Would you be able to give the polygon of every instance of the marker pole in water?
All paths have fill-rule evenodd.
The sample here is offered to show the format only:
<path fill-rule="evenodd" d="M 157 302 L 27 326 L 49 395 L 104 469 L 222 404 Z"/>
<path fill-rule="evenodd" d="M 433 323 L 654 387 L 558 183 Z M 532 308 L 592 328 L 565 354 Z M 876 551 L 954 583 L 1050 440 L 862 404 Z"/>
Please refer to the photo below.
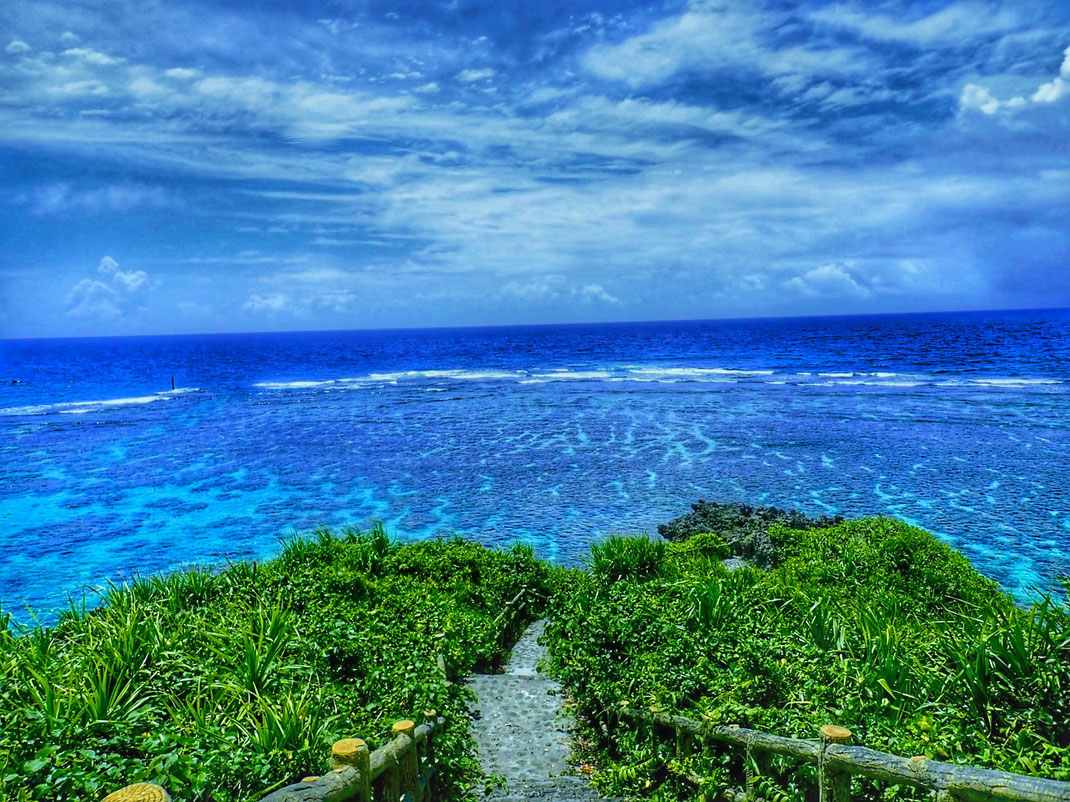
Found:
<path fill-rule="evenodd" d="M 175 387 L 174 378 L 172 375 L 171 380 L 171 390 L 174 391 Z"/>

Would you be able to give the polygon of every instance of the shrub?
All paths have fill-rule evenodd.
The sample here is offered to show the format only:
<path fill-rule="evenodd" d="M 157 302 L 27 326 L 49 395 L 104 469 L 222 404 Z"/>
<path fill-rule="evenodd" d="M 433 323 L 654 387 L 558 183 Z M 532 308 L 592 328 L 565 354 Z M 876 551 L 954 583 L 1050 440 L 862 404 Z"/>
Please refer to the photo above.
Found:
<path fill-rule="evenodd" d="M 1070 608 L 1049 596 L 1023 610 L 953 550 L 923 531 L 890 519 L 862 519 L 824 528 L 769 528 L 782 562 L 768 571 L 750 567 L 728 572 L 717 559 L 701 559 L 703 538 L 669 546 L 671 570 L 621 571 L 622 558 L 604 560 L 611 569 L 574 581 L 554 595 L 547 633 L 554 671 L 574 698 L 587 760 L 597 765 L 596 780 L 605 792 L 667 800 L 709 796 L 738 772 L 739 763 L 718 750 L 683 761 L 631 725 L 618 724 L 615 712 L 623 704 L 753 727 L 780 735 L 813 739 L 820 725 L 834 722 L 852 729 L 858 742 L 880 750 L 1070 780 Z M 800 801 L 815 793 L 812 770 L 793 770 L 762 792 Z M 861 780 L 855 795 L 874 800 L 899 793 Z M 712 778 L 701 791 L 682 778 L 688 773 Z M 687 543 L 696 543 L 696 555 L 687 555 Z"/>
<path fill-rule="evenodd" d="M 435 658 L 442 647 L 451 676 L 465 675 L 480 659 L 501 660 L 503 652 L 492 623 L 504 604 L 526 583 L 545 592 L 549 570 L 527 550 L 491 551 L 459 539 L 395 545 L 380 528 L 365 534 L 347 530 L 338 539 L 324 530 L 288 543 L 278 558 L 263 564 L 237 563 L 218 573 L 199 570 L 140 580 L 127 587 L 112 587 L 102 605 L 91 612 L 76 604 L 52 627 L 0 632 L 0 799 L 92 799 L 135 781 L 158 782 L 182 800 L 251 800 L 303 776 L 322 773 L 334 739 L 362 736 L 375 748 L 392 722 L 433 708 L 446 716 L 450 725 L 435 747 L 447 766 L 437 782 L 449 798 L 462 798 L 479 772 L 468 733 L 467 690 L 440 677 Z"/>

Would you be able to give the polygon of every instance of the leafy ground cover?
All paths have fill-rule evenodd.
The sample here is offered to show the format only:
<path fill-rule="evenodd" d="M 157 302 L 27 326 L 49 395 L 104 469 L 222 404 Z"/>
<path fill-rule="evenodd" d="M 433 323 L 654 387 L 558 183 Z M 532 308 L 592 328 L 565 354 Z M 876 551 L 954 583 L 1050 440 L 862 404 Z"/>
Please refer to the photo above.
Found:
<path fill-rule="evenodd" d="M 332 741 L 358 735 L 378 746 L 392 721 L 436 709 L 451 722 L 436 749 L 447 765 L 439 786 L 456 800 L 482 779 L 468 732 L 466 689 L 440 676 L 435 659 L 443 652 L 450 679 L 500 663 L 505 655 L 494 619 L 523 585 L 548 598 L 551 668 L 570 692 L 581 726 L 583 753 L 602 789 L 615 795 L 668 800 L 713 797 L 716 789 L 739 784 L 739 762 L 723 750 L 677 759 L 671 745 L 617 719 L 620 706 L 646 707 L 808 739 L 826 722 L 848 726 L 860 744 L 883 750 L 1070 780 L 1070 607 L 1050 597 L 1022 610 L 959 554 L 920 530 L 886 519 L 805 523 L 806 529 L 787 529 L 783 515 L 721 508 L 708 510 L 730 533 L 689 531 L 678 540 L 615 537 L 593 546 L 588 571 L 552 568 L 523 548 L 495 552 L 461 540 L 393 544 L 381 530 L 294 540 L 271 562 L 235 564 L 220 572 L 194 570 L 114 588 L 93 611 L 73 606 L 54 627 L 17 630 L 0 614 L 0 800 L 93 799 L 133 781 L 157 781 L 182 800 L 255 800 L 275 787 L 323 770 Z M 762 781 L 758 796 L 779 802 L 813 797 L 814 771 L 777 762 L 778 777 Z M 722 561 L 748 547 L 740 531 L 768 540 L 769 567 L 727 570 Z M 859 798 L 910 796 L 905 790 L 856 782 Z M 685 775 L 707 777 L 697 791 Z"/>
<path fill-rule="evenodd" d="M 466 689 L 442 678 L 435 662 L 441 648 L 453 679 L 504 657 L 493 620 L 523 584 L 545 589 L 549 569 L 524 548 L 495 552 L 458 539 L 397 545 L 379 530 L 292 541 L 277 559 L 262 564 L 240 563 L 219 572 L 196 570 L 138 581 L 130 587 L 113 588 L 97 610 L 72 607 L 54 627 L 16 631 L 0 616 L 0 800 L 95 799 L 136 780 L 161 783 L 179 800 L 250 800 L 305 775 L 323 773 L 331 742 L 342 737 L 364 737 L 375 749 L 393 722 L 433 709 L 445 715 L 450 725 L 435 747 L 450 767 L 439 782 L 450 798 L 461 798 L 479 774 L 468 732 Z"/>
<path fill-rule="evenodd" d="M 686 760 L 673 756 L 672 746 L 619 721 L 615 713 L 623 704 L 751 727 L 780 735 L 814 739 L 821 724 L 836 723 L 852 729 L 856 742 L 881 750 L 1070 780 L 1070 609 L 1061 601 L 1046 597 L 1024 610 L 974 570 L 964 557 L 923 531 L 890 519 L 865 519 L 798 531 L 775 525 L 767 529 L 777 561 L 768 571 L 751 566 L 729 572 L 719 559 L 733 548 L 713 532 L 676 543 L 640 538 L 612 538 L 593 548 L 589 571 L 556 576 L 548 635 L 554 672 L 573 696 L 585 745 L 584 759 L 594 766 L 596 781 L 606 793 L 664 799 L 713 798 L 715 788 L 739 784 L 739 760 L 718 749 Z M 773 766 L 782 776 L 762 782 L 758 796 L 776 800 L 814 798 L 814 771 L 777 761 Z M 860 798 L 910 796 L 909 789 L 877 786 L 855 779 Z M 688 773 L 709 778 L 700 788 L 681 778 Z"/>

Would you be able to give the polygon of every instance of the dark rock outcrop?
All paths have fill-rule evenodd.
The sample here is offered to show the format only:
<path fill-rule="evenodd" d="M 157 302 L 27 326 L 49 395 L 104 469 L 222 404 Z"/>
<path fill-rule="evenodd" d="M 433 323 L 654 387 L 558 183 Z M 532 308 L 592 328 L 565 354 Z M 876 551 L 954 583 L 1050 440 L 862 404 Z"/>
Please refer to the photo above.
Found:
<path fill-rule="evenodd" d="M 731 547 L 734 555 L 753 561 L 763 568 L 773 564 L 776 556 L 773 542 L 768 534 L 770 527 L 777 523 L 792 529 L 824 528 L 838 524 L 845 519 L 841 516 L 827 516 L 811 517 L 795 510 L 787 510 L 776 507 L 756 507 L 740 503 L 720 503 L 701 500 L 691 505 L 693 511 L 658 526 L 659 535 L 671 541 L 683 541 L 697 534 L 713 532 L 720 535 Z"/>

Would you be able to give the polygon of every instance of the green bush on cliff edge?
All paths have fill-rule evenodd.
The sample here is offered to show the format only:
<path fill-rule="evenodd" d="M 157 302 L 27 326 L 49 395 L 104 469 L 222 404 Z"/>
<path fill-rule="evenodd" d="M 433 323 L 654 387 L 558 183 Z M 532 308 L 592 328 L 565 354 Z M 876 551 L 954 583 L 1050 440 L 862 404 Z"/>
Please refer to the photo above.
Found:
<path fill-rule="evenodd" d="M 749 565 L 732 571 L 702 555 L 666 551 L 659 565 L 645 563 L 641 578 L 621 570 L 575 574 L 554 598 L 548 634 L 554 670 L 573 696 L 596 781 L 608 793 L 666 799 L 712 798 L 717 787 L 738 782 L 739 762 L 722 751 L 683 761 L 674 758 L 671 744 L 652 745 L 648 735 L 618 721 L 615 711 L 623 704 L 751 727 L 779 735 L 814 739 L 821 724 L 836 723 L 852 729 L 857 743 L 881 750 L 1070 780 L 1070 608 L 1048 597 L 1022 610 L 992 582 L 979 575 L 963 556 L 925 532 L 892 519 L 854 520 L 825 528 L 791 530 L 775 524 L 768 530 L 778 563 L 767 571 Z M 762 798 L 803 799 L 814 792 L 813 771 L 783 764 L 784 776 L 760 789 Z M 906 789 L 881 788 L 856 780 L 861 798 L 910 795 Z M 682 778 L 687 772 L 711 778 L 700 790 Z M 626 544 L 618 543 L 615 553 L 627 554 Z"/>
<path fill-rule="evenodd" d="M 452 680 L 503 657 L 494 618 L 523 585 L 544 588 L 548 569 L 525 547 L 496 552 L 456 538 L 398 545 L 379 529 L 369 533 L 346 532 L 292 541 L 278 558 L 262 564 L 238 563 L 218 572 L 196 570 L 142 580 L 110 592 L 99 609 L 72 609 L 54 626 L 17 633 L 0 626 L 0 800 L 95 800 L 129 783 L 148 781 L 164 785 L 177 800 L 257 800 L 275 787 L 325 772 L 332 742 L 343 737 L 364 737 L 374 750 L 392 723 L 436 709 L 450 724 L 435 746 L 449 767 L 437 780 L 439 791 L 458 799 L 481 777 L 468 734 L 467 689 L 441 677 L 435 662 L 441 647 Z"/>

